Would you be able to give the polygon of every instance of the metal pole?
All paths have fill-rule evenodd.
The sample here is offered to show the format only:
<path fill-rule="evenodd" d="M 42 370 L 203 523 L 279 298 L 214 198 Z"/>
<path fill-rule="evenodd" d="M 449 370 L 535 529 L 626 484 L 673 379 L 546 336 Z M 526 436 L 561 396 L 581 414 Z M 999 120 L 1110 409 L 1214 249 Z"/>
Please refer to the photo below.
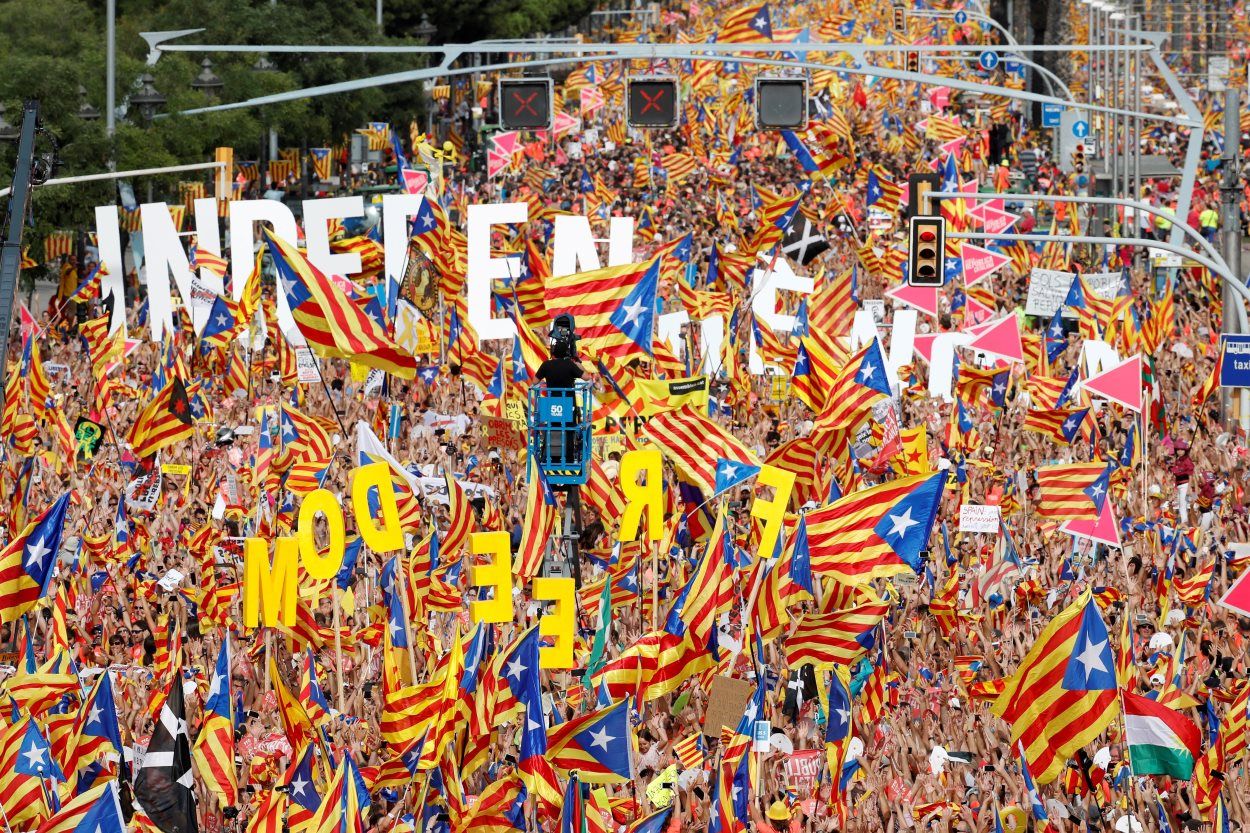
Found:
<path fill-rule="evenodd" d="M 114 158 L 113 139 L 115 132 L 115 94 L 116 88 L 115 71 L 116 51 L 115 38 L 116 0 L 107 0 L 106 17 L 106 132 L 109 146 L 108 159 L 108 168 L 113 171 L 115 164 Z"/>
<path fill-rule="evenodd" d="M 21 258 L 21 244 L 29 198 L 35 147 L 35 137 L 40 105 L 36 99 L 25 103 L 12 189 L 8 207 L 6 236 L 0 254 L 0 391 L 4 388 L 8 368 L 7 355 L 15 293 Z"/>
<path fill-rule="evenodd" d="M 1141 142 L 1143 123 L 1141 116 L 1133 116 L 1133 123 L 1133 179 L 1134 189 L 1130 197 L 1135 200 L 1140 200 L 1142 187 L 1141 174 Z M 1135 54 L 1133 58 L 1134 74 L 1132 103 L 1135 110 L 1140 110 L 1142 103 L 1142 77 L 1141 56 Z M 1141 14 L 1136 14 L 1134 18 L 1134 29 L 1140 30 L 1142 26 Z"/>
<path fill-rule="evenodd" d="M 1239 90 L 1230 83 L 1225 90 L 1225 138 L 1222 162 L 1224 170 L 1221 185 L 1221 212 L 1224 258 L 1234 276 L 1241 278 L 1241 237 L 1238 207 L 1238 197 L 1240 189 L 1239 150 Z M 1230 314 L 1236 301 L 1231 285 L 1226 282 L 1223 287 L 1223 331 L 1229 333 L 1240 333 L 1241 329 Z M 1220 398 L 1221 421 L 1228 428 L 1232 415 L 1231 388 L 1222 388 Z M 1243 421 L 1249 417 L 1243 407 L 1241 415 Z"/>
<path fill-rule="evenodd" d="M 55 185 L 74 184 L 95 181 L 117 179 L 127 177 L 137 177 L 189 171 L 216 169 L 223 167 L 225 163 L 215 162 L 199 163 L 153 168 L 135 169 L 94 174 L 55 178 L 50 179 L 38 187 L 46 187 Z M 9 186 L 0 190 L 0 198 L 7 196 L 12 190 Z"/>
<path fill-rule="evenodd" d="M 383 28 L 383 0 L 377 0 L 376 5 L 376 25 L 380 33 Z"/>

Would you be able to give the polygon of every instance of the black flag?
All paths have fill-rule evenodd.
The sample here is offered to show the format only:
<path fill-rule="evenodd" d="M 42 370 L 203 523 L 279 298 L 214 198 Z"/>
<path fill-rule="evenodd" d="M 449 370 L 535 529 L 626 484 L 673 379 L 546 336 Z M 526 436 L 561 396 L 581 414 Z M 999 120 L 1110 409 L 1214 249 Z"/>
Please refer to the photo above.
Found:
<path fill-rule="evenodd" d="M 784 239 L 782 251 L 787 256 L 801 265 L 805 266 L 825 251 L 830 248 L 828 241 L 820 234 L 806 217 L 801 217 L 802 223 L 796 222 L 792 223 Z"/>
<path fill-rule="evenodd" d="M 175 672 L 169 691 L 134 781 L 134 796 L 147 815 L 163 833 L 198 833 L 190 745 L 186 720 L 182 673 L 180 669 Z"/>

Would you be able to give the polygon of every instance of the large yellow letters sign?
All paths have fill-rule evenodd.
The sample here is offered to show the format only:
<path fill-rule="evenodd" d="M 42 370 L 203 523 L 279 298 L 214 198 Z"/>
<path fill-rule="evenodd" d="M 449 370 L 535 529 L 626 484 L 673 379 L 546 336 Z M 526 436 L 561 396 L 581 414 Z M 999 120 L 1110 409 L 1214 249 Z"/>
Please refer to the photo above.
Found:
<path fill-rule="evenodd" d="M 488 555 L 493 556 L 486 565 L 470 565 L 470 585 L 494 589 L 493 598 L 488 600 L 474 600 L 470 602 L 470 615 L 473 622 L 502 623 L 511 622 L 513 618 L 513 590 L 510 539 L 507 532 L 482 532 L 470 534 L 471 552 L 475 555 Z"/>
<path fill-rule="evenodd" d="M 622 458 L 619 472 L 621 490 L 626 503 L 620 522 L 619 537 L 620 542 L 630 542 L 638 539 L 639 528 L 645 509 L 647 522 L 647 539 L 653 541 L 661 540 L 663 533 L 662 464 L 660 452 L 656 449 L 628 451 Z M 638 484 L 638 475 L 641 471 L 646 473 L 645 484 Z"/>
<path fill-rule="evenodd" d="M 764 464 L 757 476 L 757 483 L 773 487 L 775 495 L 771 501 L 759 499 L 753 500 L 750 512 L 751 516 L 764 521 L 758 555 L 762 558 L 771 558 L 773 554 L 783 522 L 785 508 L 788 504 L 795 479 L 793 472 Z"/>
<path fill-rule="evenodd" d="M 271 564 L 268 543 L 260 538 L 247 538 L 244 549 L 244 580 L 243 585 L 244 627 L 295 625 L 298 585 L 298 566 L 301 561 L 311 578 L 322 580 L 334 577 L 342 567 L 346 543 L 344 513 L 338 498 L 327 490 L 319 489 L 306 496 L 300 507 L 295 538 L 277 538 Z M 378 553 L 402 549 L 404 542 L 390 469 L 386 463 L 375 463 L 355 469 L 352 474 L 351 499 L 355 519 L 365 544 Z M 328 544 L 324 552 L 318 549 L 314 533 L 316 515 L 324 516 L 327 526 Z M 372 489 L 376 489 L 383 519 L 380 528 L 369 512 L 368 495 Z"/>

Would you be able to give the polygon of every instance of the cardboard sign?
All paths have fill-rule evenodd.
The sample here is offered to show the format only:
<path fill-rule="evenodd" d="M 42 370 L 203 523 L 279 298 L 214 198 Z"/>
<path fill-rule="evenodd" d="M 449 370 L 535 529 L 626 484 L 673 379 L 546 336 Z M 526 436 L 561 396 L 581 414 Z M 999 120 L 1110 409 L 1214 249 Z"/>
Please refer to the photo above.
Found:
<path fill-rule="evenodd" d="M 506 418 L 516 424 L 518 431 L 523 431 L 526 425 L 525 406 L 520 398 L 510 397 L 505 400 L 505 414 Z"/>
<path fill-rule="evenodd" d="M 959 532 L 998 533 L 1000 507 L 996 505 L 963 504 L 960 508 Z"/>
<path fill-rule="evenodd" d="M 181 475 L 190 475 L 192 467 L 188 464 L 162 464 L 161 470 L 164 474 Z"/>
<path fill-rule="evenodd" d="M 1066 298 L 1075 275 L 1069 272 L 1034 268 L 1030 273 L 1028 292 L 1025 308 L 1026 314 L 1051 318 Z M 1087 283 L 1095 294 L 1102 299 L 1115 298 L 1122 285 L 1121 272 L 1089 273 L 1084 276 Z M 1068 307 L 1062 315 L 1066 318 L 1076 318 L 1076 314 Z"/>
<path fill-rule="evenodd" d="M 788 785 L 801 791 L 805 789 L 809 791 L 813 789 L 820 772 L 821 764 L 821 754 L 820 750 L 811 749 L 794 752 L 787 756 L 784 762 L 784 772 Z"/>
<path fill-rule="evenodd" d="M 708 737 L 719 738 L 722 726 L 727 726 L 732 729 L 737 727 L 743 716 L 749 700 L 753 693 L 755 687 L 748 681 L 725 676 L 718 676 L 713 679 L 710 689 L 703 727 L 703 734 Z"/>
<path fill-rule="evenodd" d="M 488 446 L 496 449 L 519 450 L 525 446 L 524 436 L 516 430 L 516 423 L 509 419 L 497 417 L 482 417 L 483 433 Z"/>
<path fill-rule="evenodd" d="M 297 378 L 302 383 L 316 383 L 321 378 L 316 358 L 311 349 L 305 346 L 295 347 Z"/>

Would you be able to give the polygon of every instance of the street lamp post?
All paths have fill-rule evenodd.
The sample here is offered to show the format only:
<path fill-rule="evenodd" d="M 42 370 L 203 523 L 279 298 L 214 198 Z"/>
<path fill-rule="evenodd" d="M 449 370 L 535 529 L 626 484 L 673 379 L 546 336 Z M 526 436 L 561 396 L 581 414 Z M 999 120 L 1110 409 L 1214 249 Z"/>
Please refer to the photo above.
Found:
<path fill-rule="evenodd" d="M 213 65 L 211 59 L 205 57 L 201 63 L 202 69 L 198 76 L 191 83 L 191 87 L 203 93 L 210 99 L 215 100 L 224 86 L 224 82 L 213 70 Z"/>
<path fill-rule="evenodd" d="M 78 88 L 78 93 L 80 101 L 80 105 L 77 114 L 79 119 L 89 122 L 95 121 L 100 118 L 100 112 L 89 103 L 85 87 L 80 84 Z"/>
<path fill-rule="evenodd" d="M 131 95 L 129 100 L 131 104 L 139 109 L 140 116 L 145 126 L 150 126 L 157 112 L 166 102 L 166 97 L 157 90 L 154 85 L 154 78 L 148 72 L 139 77 L 140 91 Z M 153 191 L 151 179 L 147 184 L 147 200 L 150 204 L 153 200 Z"/>

